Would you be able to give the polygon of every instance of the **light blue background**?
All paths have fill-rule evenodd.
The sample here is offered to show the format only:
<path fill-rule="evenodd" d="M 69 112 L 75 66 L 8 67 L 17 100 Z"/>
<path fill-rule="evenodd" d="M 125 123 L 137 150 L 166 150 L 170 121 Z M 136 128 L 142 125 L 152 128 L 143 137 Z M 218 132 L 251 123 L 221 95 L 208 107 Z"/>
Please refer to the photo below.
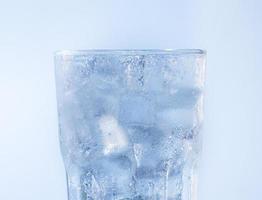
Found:
<path fill-rule="evenodd" d="M 262 54 L 262 1 L 256 0 L 221 0 L 217 1 L 207 0 L 168 0 L 107 0 L 43 1 L 23 0 L 5 1 L 0 2 L 0 200 L 66 200 L 66 194 L 65 176 L 58 145 L 57 122 L 53 62 L 53 52 L 58 49 L 115 48 L 203 48 L 208 50 L 205 132 L 199 189 L 200 200 L 257 200 L 262 198 Z"/>

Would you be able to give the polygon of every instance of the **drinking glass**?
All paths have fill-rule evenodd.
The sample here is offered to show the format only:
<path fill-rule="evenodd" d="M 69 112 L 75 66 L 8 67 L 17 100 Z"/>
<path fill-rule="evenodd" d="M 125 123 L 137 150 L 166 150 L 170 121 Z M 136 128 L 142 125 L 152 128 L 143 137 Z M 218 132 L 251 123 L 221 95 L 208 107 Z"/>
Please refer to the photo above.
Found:
<path fill-rule="evenodd" d="M 203 118 L 203 95 L 206 52 L 202 50 L 194 49 L 184 50 L 99 50 L 59 51 L 55 53 L 55 69 L 59 122 L 60 144 L 67 176 L 68 200 L 194 200 L 196 196 L 196 172 L 201 145 L 201 130 Z"/>

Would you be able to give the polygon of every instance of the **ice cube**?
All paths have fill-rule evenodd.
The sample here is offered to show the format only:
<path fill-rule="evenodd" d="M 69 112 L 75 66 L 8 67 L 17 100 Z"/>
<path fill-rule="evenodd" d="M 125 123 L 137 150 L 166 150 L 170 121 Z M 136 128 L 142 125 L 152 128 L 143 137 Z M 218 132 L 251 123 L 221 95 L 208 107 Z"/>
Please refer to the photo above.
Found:
<path fill-rule="evenodd" d="M 155 178 L 156 174 L 155 168 L 153 167 L 149 167 L 141 166 L 136 169 L 135 177 L 138 179 L 153 178 Z"/>
<path fill-rule="evenodd" d="M 159 91 L 163 92 L 164 88 L 164 80 L 162 74 L 162 66 L 163 64 L 159 58 L 154 56 L 148 56 L 146 60 L 146 65 L 144 74 L 145 78 L 145 90 L 152 92 L 159 92 Z"/>
<path fill-rule="evenodd" d="M 135 191 L 137 195 L 135 198 L 134 196 L 134 200 L 145 200 L 158 199 L 156 198 L 155 197 L 155 185 L 158 180 L 152 179 L 140 179 L 135 182 Z"/>
<path fill-rule="evenodd" d="M 156 127 L 148 127 L 141 125 L 136 125 L 134 126 L 130 126 L 127 129 L 129 140 L 133 145 L 133 149 L 134 161 L 136 163 L 137 167 L 144 166 L 156 166 L 156 165 L 159 160 L 159 146 L 163 137 L 163 133 Z"/>
<path fill-rule="evenodd" d="M 142 144 L 143 148 L 141 148 L 141 151 L 139 157 L 137 155 L 137 169 L 142 169 L 143 167 L 154 168 L 156 167 L 159 161 L 160 159 L 161 161 L 161 152 L 159 152 L 159 149 L 148 144 Z"/>
<path fill-rule="evenodd" d="M 92 199 L 101 199 L 102 197 L 102 190 L 96 179 L 93 174 L 89 171 L 82 177 L 82 184 L 84 188 L 84 192 L 86 193 L 86 198 L 91 200 Z"/>
<path fill-rule="evenodd" d="M 190 138 L 194 132 L 194 127 L 198 127 L 199 125 L 198 119 L 196 111 L 195 111 L 191 109 L 168 109 L 158 112 L 157 117 L 159 128 L 166 134 L 164 135 L 168 135 L 171 137 L 176 136 L 174 137 L 181 138 Z"/>
<path fill-rule="evenodd" d="M 172 91 L 170 87 L 170 90 L 161 92 L 161 95 L 157 95 L 155 96 L 156 102 L 157 105 L 160 110 L 163 109 L 173 108 L 174 109 L 180 108 L 181 109 L 192 109 L 198 102 L 201 92 L 196 88 L 172 88 Z"/>
<path fill-rule="evenodd" d="M 110 154 L 95 160 L 91 163 L 91 167 L 93 171 L 93 173 L 97 179 L 98 183 L 100 184 L 103 189 L 104 198 L 102 199 L 119 199 L 127 197 L 129 197 L 133 190 L 132 169 L 132 164 L 130 160 L 126 155 L 122 154 L 114 155 L 115 154 Z"/>
<path fill-rule="evenodd" d="M 178 86 L 178 85 L 182 87 L 189 87 L 195 85 L 196 81 L 195 79 L 197 71 L 196 69 L 195 60 L 196 58 L 192 56 L 193 57 L 188 57 L 188 59 L 184 59 L 184 57 L 178 57 L 174 59 L 174 58 L 170 57 L 169 62 L 165 62 L 167 63 L 162 67 L 163 73 L 163 74 L 167 87 L 171 88 L 174 87 Z"/>
<path fill-rule="evenodd" d="M 97 156 L 100 156 L 100 151 L 99 147 L 95 141 L 85 141 L 87 142 L 82 141 L 78 141 L 76 142 L 72 142 L 70 146 L 69 148 L 68 146 L 68 155 L 71 157 L 69 158 L 72 165 L 72 162 L 75 166 L 75 164 L 80 167 L 84 167 L 89 166 L 90 162 Z"/>
<path fill-rule="evenodd" d="M 113 116 L 117 115 L 118 111 L 118 104 L 119 102 L 116 96 L 116 94 L 109 94 L 105 95 L 104 92 L 97 92 L 95 95 L 94 93 L 95 97 L 93 98 L 92 107 L 93 111 L 94 109 L 94 113 L 93 113 L 95 117 L 98 117 L 103 115 L 106 114 L 115 115 Z"/>
<path fill-rule="evenodd" d="M 119 154 L 114 155 L 116 154 L 114 154 L 107 158 L 111 161 L 109 162 L 111 162 L 115 163 L 119 168 L 129 170 L 129 171 L 131 170 L 133 166 L 132 166 L 133 164 L 131 160 L 129 155 L 127 155 L 128 153 L 125 154 L 123 153 Z"/>
<path fill-rule="evenodd" d="M 86 87 L 95 88 L 99 90 L 108 91 L 113 89 L 118 88 L 118 85 L 122 85 L 120 83 L 122 79 L 122 76 L 121 76 L 123 68 L 119 68 L 119 63 L 115 56 L 106 55 L 108 56 L 106 56 L 100 55 L 98 56 L 94 56 L 92 62 L 89 64 L 92 69 L 92 76 L 90 76 L 89 81 L 87 84 L 85 84 Z"/>
<path fill-rule="evenodd" d="M 82 88 L 82 89 L 74 93 L 75 97 L 74 97 L 78 102 L 80 113 L 83 113 L 88 120 L 88 122 L 95 119 L 93 118 L 95 117 L 99 117 L 106 113 L 108 114 L 115 115 L 118 113 L 118 109 L 119 103 L 116 91 L 113 91 L 107 92 L 99 90 L 84 88 Z"/>
<path fill-rule="evenodd" d="M 166 154 L 163 154 L 162 149 L 163 141 L 165 138 L 164 134 L 159 128 L 155 127 L 148 127 L 140 125 L 136 125 L 134 126 L 130 126 L 127 130 L 129 138 L 129 140 L 133 145 L 134 162 L 135 162 L 137 167 L 148 167 L 155 168 L 159 162 L 159 160 L 162 160 L 168 157 Z"/>
<path fill-rule="evenodd" d="M 137 194 L 142 196 L 145 197 L 141 199 L 166 199 L 167 178 L 167 174 L 164 174 L 160 176 L 157 174 L 154 168 L 140 168 L 140 169 L 136 174 L 136 180 L 135 184 L 136 192 Z"/>
<path fill-rule="evenodd" d="M 192 109 L 181 109 L 177 108 L 179 109 L 167 109 L 157 114 L 157 119 L 158 119 L 160 124 L 164 126 L 174 127 L 181 126 L 192 126 L 197 123 L 196 114 Z"/>
<path fill-rule="evenodd" d="M 126 134 L 122 128 L 119 124 L 115 117 L 114 117 L 110 115 L 103 115 L 99 120 L 99 129 L 101 130 L 103 146 L 103 153 L 106 155 L 122 151 L 127 148 L 128 142 L 127 138 L 125 134 Z"/>
<path fill-rule="evenodd" d="M 132 142 L 137 144 L 141 144 L 141 145 L 143 148 L 145 143 L 146 144 L 151 145 L 150 149 L 156 147 L 160 142 L 162 140 L 163 134 L 162 130 L 155 126 L 148 126 L 144 125 L 140 124 L 142 125 L 134 125 L 130 126 L 127 129 L 129 137 Z"/>
<path fill-rule="evenodd" d="M 175 139 L 179 138 L 180 139 L 191 139 L 197 135 L 201 126 L 198 115 L 197 111 L 193 109 L 184 109 L 180 108 L 182 109 L 166 109 L 157 113 L 157 118 L 159 127 L 164 134 L 164 135 Z"/>
<path fill-rule="evenodd" d="M 120 100 L 120 111 L 119 118 L 122 122 L 131 124 L 135 124 L 152 125 L 155 121 L 155 106 L 151 98 L 147 96 L 143 95 L 135 94 L 130 94 L 123 96 Z"/>
<path fill-rule="evenodd" d="M 125 76 L 126 86 L 131 90 L 140 90 L 143 88 L 144 84 L 144 76 L 145 62 L 145 58 L 142 54 L 141 56 L 127 56 L 122 58 L 121 63 L 124 66 L 125 70 Z"/>
<path fill-rule="evenodd" d="M 182 107 L 192 108 L 197 102 L 198 98 L 201 94 L 201 91 L 197 88 L 183 87 L 181 87 L 175 90 L 176 91 L 171 91 L 173 94 L 174 95 L 177 106 L 181 108 Z"/>

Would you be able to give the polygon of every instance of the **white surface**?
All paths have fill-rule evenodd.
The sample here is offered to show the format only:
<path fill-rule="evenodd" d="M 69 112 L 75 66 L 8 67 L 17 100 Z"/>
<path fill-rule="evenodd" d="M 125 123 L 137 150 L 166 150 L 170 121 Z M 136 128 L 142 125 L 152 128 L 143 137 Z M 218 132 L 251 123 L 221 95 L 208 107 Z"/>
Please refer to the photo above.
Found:
<path fill-rule="evenodd" d="M 230 0 L 211 1 L 205 0 L 194 1 L 154 0 L 156 1 L 118 0 L 48 1 L 2 1 L 0 7 L 0 134 L 0 200 L 66 200 L 65 176 L 58 144 L 57 122 L 53 65 L 53 52 L 58 49 L 115 48 L 203 48 L 208 50 L 207 85 L 204 147 L 199 190 L 201 200 L 258 200 L 262 195 L 261 184 L 262 176 L 262 89 L 262 70 L 261 65 L 262 37 L 262 5 L 260 0 Z"/>

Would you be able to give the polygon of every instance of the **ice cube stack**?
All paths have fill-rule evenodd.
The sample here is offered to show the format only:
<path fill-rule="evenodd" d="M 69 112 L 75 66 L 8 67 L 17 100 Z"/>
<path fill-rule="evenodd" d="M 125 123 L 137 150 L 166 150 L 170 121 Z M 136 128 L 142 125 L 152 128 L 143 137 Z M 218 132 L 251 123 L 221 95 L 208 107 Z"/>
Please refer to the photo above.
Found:
<path fill-rule="evenodd" d="M 69 200 L 109 200 L 113 199 L 166 200 L 186 200 L 193 175 L 193 170 L 197 163 L 197 156 L 199 152 L 199 132 L 202 122 L 202 90 L 203 84 L 200 79 L 195 78 L 197 73 L 201 73 L 200 67 L 195 54 L 186 59 L 180 56 L 166 55 L 149 55 L 130 56 L 126 55 L 73 56 L 59 81 L 65 83 L 63 87 L 58 89 L 61 141 L 61 146 L 69 179 L 69 190 L 72 194 Z"/>

